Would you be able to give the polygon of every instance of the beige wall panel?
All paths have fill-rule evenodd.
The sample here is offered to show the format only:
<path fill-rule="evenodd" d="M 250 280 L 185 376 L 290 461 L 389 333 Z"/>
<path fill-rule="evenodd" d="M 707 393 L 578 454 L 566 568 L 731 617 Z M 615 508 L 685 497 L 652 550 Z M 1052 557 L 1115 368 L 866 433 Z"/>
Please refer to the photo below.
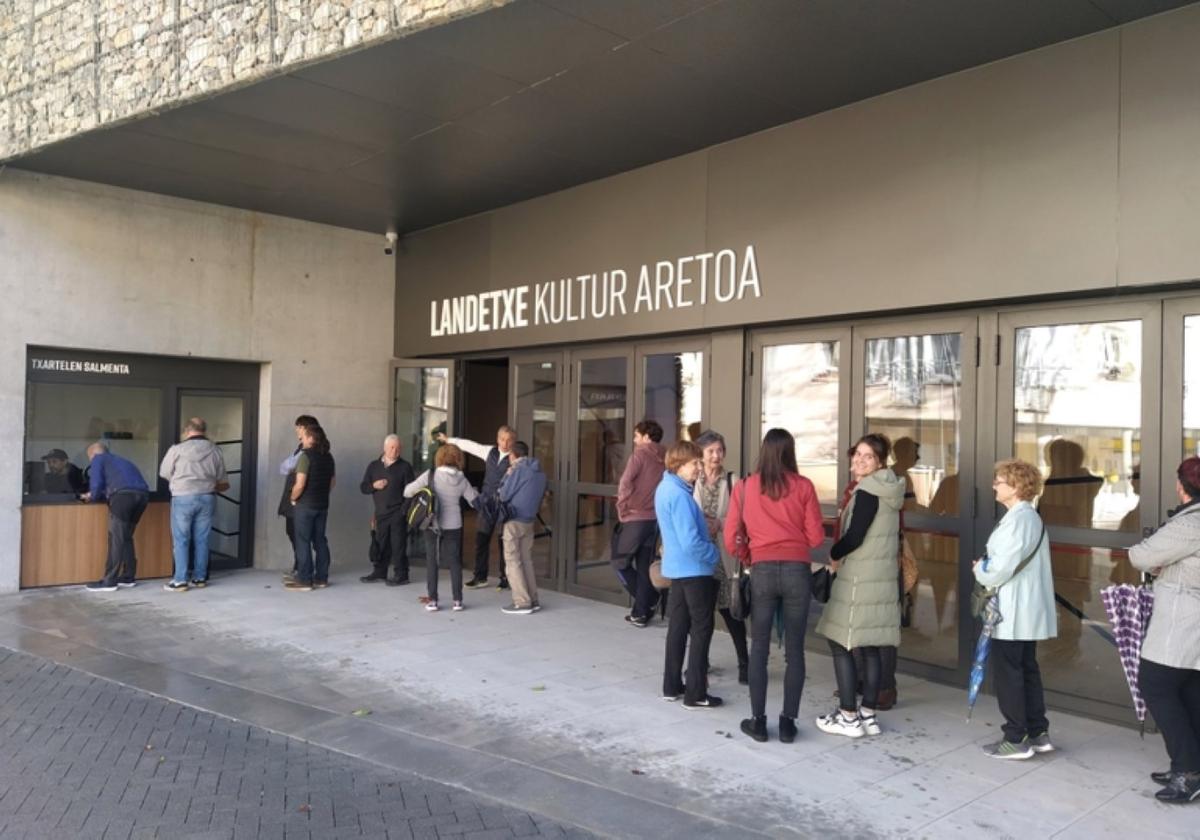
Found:
<path fill-rule="evenodd" d="M 1117 34 L 1105 33 L 928 83 L 711 149 L 709 242 L 756 241 L 764 280 L 763 299 L 741 305 L 746 321 L 813 316 L 1111 286 L 1114 282 L 1117 52 Z"/>
<path fill-rule="evenodd" d="M 1123 28 L 1122 41 L 1120 197 L 1120 242 L 1118 276 L 1121 286 L 1197 279 L 1200 275 L 1200 118 L 1200 4 L 1172 13 L 1151 18 Z"/>
<path fill-rule="evenodd" d="M 528 284 L 533 285 L 620 268 L 628 274 L 627 315 L 597 319 L 592 318 L 528 328 L 429 338 L 429 306 L 411 306 L 397 302 L 397 356 L 446 353 L 650 334 L 666 330 L 680 331 L 704 326 L 700 307 L 634 313 L 633 308 L 641 265 L 688 256 L 704 251 L 706 168 L 704 153 L 683 157 L 499 210 L 493 213 L 406 237 L 398 266 L 398 301 L 445 297 Z M 481 272 L 477 251 L 486 240 L 490 251 L 489 265 Z"/>
<path fill-rule="evenodd" d="M 439 351 L 439 346 L 430 339 L 430 316 L 429 301 L 434 298 L 494 289 L 490 276 L 490 251 L 493 214 L 484 214 L 403 237 L 397 248 L 395 269 L 396 275 L 394 353 L 397 357 L 428 356 Z"/>

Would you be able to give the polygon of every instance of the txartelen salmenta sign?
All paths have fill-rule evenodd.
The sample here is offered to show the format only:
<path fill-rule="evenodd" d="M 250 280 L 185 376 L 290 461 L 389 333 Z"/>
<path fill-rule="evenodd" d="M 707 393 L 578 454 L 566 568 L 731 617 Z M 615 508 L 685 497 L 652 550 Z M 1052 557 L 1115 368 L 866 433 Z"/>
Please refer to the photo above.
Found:
<path fill-rule="evenodd" d="M 741 253 L 727 249 L 647 263 L 631 271 L 619 268 L 431 301 L 430 337 L 436 337 L 526 328 L 608 318 L 627 315 L 725 303 L 762 295 L 754 246 L 748 244 Z"/>

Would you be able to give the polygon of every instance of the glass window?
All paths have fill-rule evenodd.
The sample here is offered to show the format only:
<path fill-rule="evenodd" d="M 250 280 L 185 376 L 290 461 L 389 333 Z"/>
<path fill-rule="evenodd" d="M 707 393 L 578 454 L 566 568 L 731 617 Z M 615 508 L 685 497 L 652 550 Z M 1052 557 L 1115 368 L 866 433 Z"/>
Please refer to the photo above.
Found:
<path fill-rule="evenodd" d="M 626 453 L 627 375 L 626 357 L 618 357 L 582 360 L 580 364 L 580 375 L 578 417 L 578 481 L 586 483 L 614 484 L 618 483 L 624 464 Z"/>
<path fill-rule="evenodd" d="M 433 438 L 434 434 L 446 431 L 449 405 L 449 367 L 395 368 L 395 390 L 394 415 L 395 433 L 400 436 L 405 455 L 412 463 L 417 472 L 427 470 L 432 464 L 437 445 Z"/>
<path fill-rule="evenodd" d="M 573 565 L 573 577 L 576 584 L 619 594 L 623 589 L 613 570 L 611 562 L 611 548 L 614 525 L 617 521 L 616 497 L 596 494 L 579 494 L 576 498 L 576 518 L 575 561 Z"/>
<path fill-rule="evenodd" d="M 151 488 L 155 488 L 159 457 L 162 392 L 156 388 L 30 382 L 27 389 L 24 489 L 26 495 L 40 495 L 79 492 L 80 473 L 88 468 L 87 447 L 99 440 L 107 441 L 110 451 L 135 463 Z"/>
<path fill-rule="evenodd" d="M 821 503 L 833 505 L 838 501 L 838 465 L 839 341 L 821 341 L 764 347 L 763 351 L 761 401 L 761 428 L 763 432 L 777 427 L 789 430 L 796 438 L 796 455 L 800 472 L 814 482 Z"/>
<path fill-rule="evenodd" d="M 907 482 L 905 510 L 957 517 L 959 510 L 959 482 L 962 382 L 961 335 L 956 333 L 901 336 L 868 340 L 865 347 L 865 432 L 885 433 L 894 444 L 893 470 Z"/>
<path fill-rule="evenodd" d="M 1049 525 L 1137 532 L 1139 524 L 1142 326 L 1140 320 L 1018 328 L 1015 339 L 1015 456 L 1039 466 L 1046 480 L 1038 507 L 1044 521 Z"/>
<path fill-rule="evenodd" d="M 702 414 L 703 352 L 688 352 L 649 355 L 645 357 L 644 374 L 644 418 L 655 420 L 664 430 L 663 444 L 668 445 L 677 440 L 695 440 L 701 432 Z"/>
<path fill-rule="evenodd" d="M 527 439 L 533 456 L 540 461 L 542 470 L 552 481 L 555 476 L 557 375 L 556 365 L 552 362 L 536 362 L 516 365 L 516 427 L 519 436 Z"/>
<path fill-rule="evenodd" d="M 1200 315 L 1192 315 L 1184 318 L 1184 342 L 1183 357 L 1184 361 L 1183 406 L 1183 451 L 1184 457 L 1200 455 Z"/>

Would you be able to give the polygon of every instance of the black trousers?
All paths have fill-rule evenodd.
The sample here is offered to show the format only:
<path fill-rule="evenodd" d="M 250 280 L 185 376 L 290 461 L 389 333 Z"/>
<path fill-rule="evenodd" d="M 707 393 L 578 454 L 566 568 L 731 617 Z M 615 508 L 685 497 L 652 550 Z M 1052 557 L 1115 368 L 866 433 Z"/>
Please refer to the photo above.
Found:
<path fill-rule="evenodd" d="M 289 542 L 293 556 L 295 555 L 295 524 L 293 515 L 284 516 L 285 524 L 285 532 Z M 298 571 L 298 566 L 294 559 L 293 566 L 293 575 Z"/>
<path fill-rule="evenodd" d="M 733 618 L 730 610 L 727 608 L 718 610 L 731 637 L 736 653 L 739 667 L 748 666 L 749 660 L 749 653 L 747 641 L 746 621 Z"/>
<path fill-rule="evenodd" d="M 148 504 L 148 493 L 132 491 L 119 491 L 109 496 L 108 551 L 103 581 L 107 586 L 120 582 L 133 582 L 136 577 L 137 557 L 133 538 L 136 527 Z"/>
<path fill-rule="evenodd" d="M 880 646 L 878 650 L 880 659 L 880 674 L 879 687 L 880 691 L 897 689 L 896 676 L 898 649 L 893 646 Z M 861 679 L 865 671 L 865 664 L 861 648 L 855 648 L 852 653 L 860 679 L 858 693 L 861 693 Z"/>
<path fill-rule="evenodd" d="M 876 646 L 862 646 L 854 648 L 852 652 L 836 642 L 830 640 L 830 646 L 834 661 L 835 677 L 837 682 L 840 708 L 847 712 L 857 712 L 856 701 L 858 680 L 862 679 L 862 707 L 873 710 L 877 707 L 882 673 L 881 648 Z M 859 656 L 862 662 L 861 671 L 856 661 Z"/>
<path fill-rule="evenodd" d="M 372 534 L 373 543 L 371 557 L 376 576 L 385 576 L 390 562 L 395 580 L 409 580 L 408 535 L 407 521 L 402 510 L 396 510 L 384 515 L 376 517 L 376 526 Z"/>
<path fill-rule="evenodd" d="M 1048 731 L 1049 723 L 1046 714 L 1043 685 L 1036 657 L 1036 642 L 992 639 L 990 648 L 994 685 L 1000 710 L 1005 722 L 1002 728 L 1006 741 L 1020 743 L 1026 736 L 1035 737 Z"/>
<path fill-rule="evenodd" d="M 489 576 L 490 547 L 493 534 L 495 534 L 500 553 L 499 570 L 499 577 L 501 581 L 506 580 L 503 541 L 503 526 L 494 526 L 488 530 L 482 530 L 484 525 L 493 525 L 478 517 L 477 522 L 479 526 L 475 533 L 475 554 L 474 577 L 479 580 L 486 580 Z"/>
<path fill-rule="evenodd" d="M 1175 668 L 1141 658 L 1139 676 L 1140 692 L 1162 733 L 1171 764 L 1171 772 L 1200 772 L 1200 670 Z"/>
<path fill-rule="evenodd" d="M 710 575 L 695 577 L 672 579 L 668 603 L 669 622 L 666 643 L 663 684 L 663 694 L 673 696 L 683 693 L 685 702 L 694 703 L 707 697 L 707 670 L 709 649 L 713 632 L 717 585 L 715 579 Z M 686 683 L 682 677 L 685 652 L 690 638 L 690 649 L 688 653 Z"/>
<path fill-rule="evenodd" d="M 751 622 L 752 644 L 749 663 L 751 714 L 757 718 L 765 715 L 767 684 L 767 667 L 773 626 L 777 609 L 781 607 L 783 616 L 785 659 L 783 717 L 797 718 L 806 672 L 804 643 L 812 597 L 812 576 L 810 564 L 801 562 L 759 561 L 751 565 Z"/>
<path fill-rule="evenodd" d="M 619 541 L 619 550 L 628 560 L 627 568 L 619 574 L 622 584 L 633 600 L 631 614 L 636 618 L 649 620 L 660 597 L 650 578 L 649 569 L 654 560 L 654 554 L 658 533 L 656 520 L 623 523 Z"/>
<path fill-rule="evenodd" d="M 450 572 L 453 601 L 463 601 L 463 539 L 463 528 L 441 531 L 440 537 L 429 529 L 424 531 L 426 554 L 427 594 L 432 601 L 438 601 L 439 567 L 448 568 Z"/>

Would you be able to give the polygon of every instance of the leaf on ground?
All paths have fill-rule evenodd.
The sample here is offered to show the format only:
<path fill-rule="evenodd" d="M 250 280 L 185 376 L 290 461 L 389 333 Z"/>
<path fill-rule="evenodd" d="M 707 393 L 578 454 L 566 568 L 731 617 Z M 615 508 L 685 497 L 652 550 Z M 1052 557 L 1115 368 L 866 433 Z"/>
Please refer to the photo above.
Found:
<path fill-rule="evenodd" d="M 305 803 L 298 806 L 297 811 L 303 813 L 309 813 L 312 811 L 312 807 L 309 803 Z"/>
<path fill-rule="evenodd" d="M 535 692 L 542 692 L 546 691 L 546 686 L 542 684 L 532 686 L 531 690 Z"/>
<path fill-rule="evenodd" d="M 372 710 L 365 708 L 357 708 L 352 711 L 351 714 L 356 717 L 364 717 L 368 716 L 372 714 Z"/>
<path fill-rule="evenodd" d="M 644 771 L 643 771 L 639 769 L 635 768 L 630 771 L 634 775 L 640 775 L 638 776 L 646 775 Z"/>

